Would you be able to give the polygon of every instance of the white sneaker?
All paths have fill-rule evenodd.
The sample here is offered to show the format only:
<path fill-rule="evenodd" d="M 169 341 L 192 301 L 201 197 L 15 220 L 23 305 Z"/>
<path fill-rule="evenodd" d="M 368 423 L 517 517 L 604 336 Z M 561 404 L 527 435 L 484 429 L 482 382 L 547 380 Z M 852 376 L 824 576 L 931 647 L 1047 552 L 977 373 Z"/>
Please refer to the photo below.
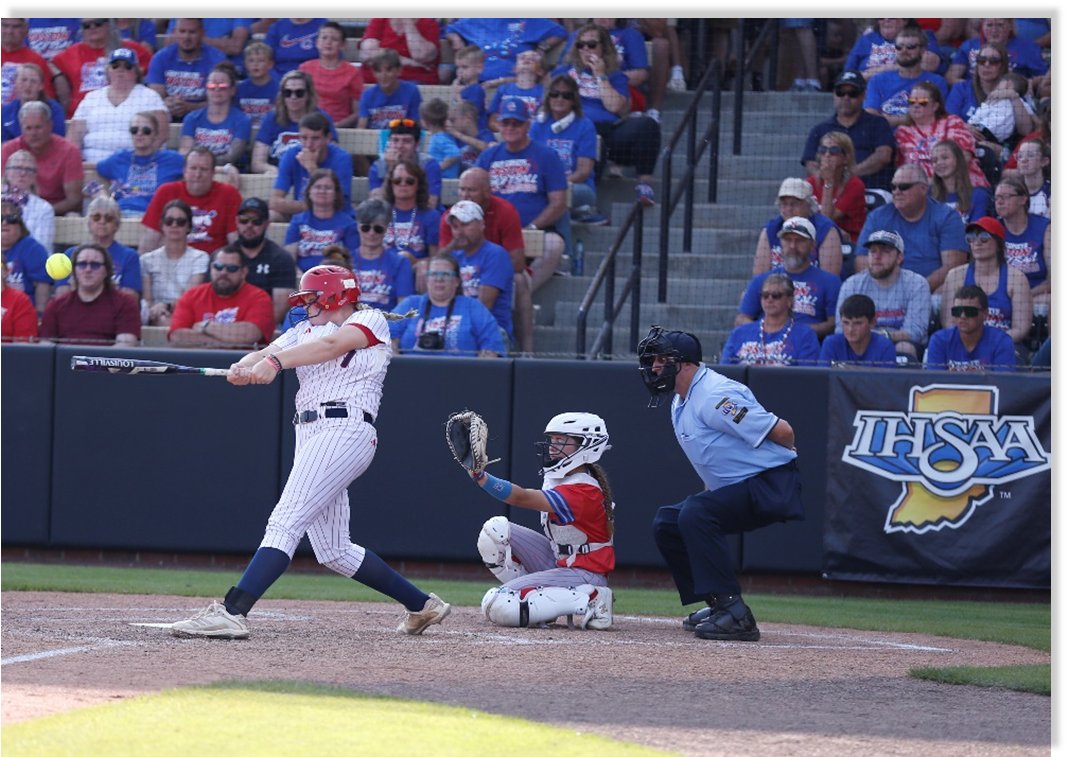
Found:
<path fill-rule="evenodd" d="M 180 637 L 198 637 L 228 639 L 245 639 L 249 637 L 250 631 L 247 619 L 243 616 L 229 614 L 223 605 L 213 600 L 211 606 L 189 619 L 172 624 L 171 629 L 172 635 Z"/>
<path fill-rule="evenodd" d="M 596 587 L 594 595 L 590 598 L 586 612 L 580 624 L 582 629 L 603 630 L 611 627 L 613 620 L 613 598 L 612 591 L 607 587 Z"/>
<path fill-rule="evenodd" d="M 654 120 L 655 122 L 660 123 L 660 110 L 651 108 L 645 111 L 645 115 L 650 118 Z"/>
<path fill-rule="evenodd" d="M 679 76 L 672 76 L 667 84 L 667 89 L 672 92 L 681 93 L 686 91 L 686 81 L 681 75 Z"/>
<path fill-rule="evenodd" d="M 396 631 L 412 635 L 421 635 L 428 626 L 439 623 L 450 613 L 451 606 L 443 601 L 435 593 L 430 593 L 429 597 L 421 611 L 417 612 L 407 611 Z"/>

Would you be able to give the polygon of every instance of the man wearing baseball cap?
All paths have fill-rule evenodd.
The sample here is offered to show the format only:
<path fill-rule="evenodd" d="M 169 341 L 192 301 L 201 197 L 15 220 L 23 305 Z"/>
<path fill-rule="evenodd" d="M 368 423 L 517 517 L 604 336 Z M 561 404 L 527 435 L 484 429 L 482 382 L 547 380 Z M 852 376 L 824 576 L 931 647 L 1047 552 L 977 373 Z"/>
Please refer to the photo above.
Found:
<path fill-rule="evenodd" d="M 835 113 L 830 118 L 815 125 L 810 131 L 800 160 L 812 176 L 818 175 L 817 149 L 823 136 L 830 131 L 840 131 L 846 133 L 853 141 L 857 166 L 855 172 L 864 182 L 867 188 L 889 190 L 893 172 L 892 163 L 896 143 L 892 129 L 886 119 L 863 110 L 862 105 L 867 84 L 863 76 L 853 71 L 845 71 L 836 78 L 833 88 Z"/>
<path fill-rule="evenodd" d="M 763 314 L 761 297 L 764 281 L 774 272 L 785 272 L 794 284 L 794 296 L 793 316 L 796 322 L 810 327 L 821 339 L 832 332 L 835 326 L 835 309 L 841 284 L 840 278 L 817 267 L 812 264 L 812 251 L 815 247 L 817 234 L 815 228 L 809 219 L 799 216 L 787 218 L 778 234 L 782 248 L 782 269 L 759 274 L 752 279 L 743 296 L 735 322 L 735 327 L 758 320 Z"/>
<path fill-rule="evenodd" d="M 297 283 L 296 268 L 292 255 L 266 236 L 269 225 L 269 206 L 262 198 L 250 197 L 243 201 L 237 212 L 237 240 L 229 245 L 227 249 L 241 251 L 249 263 L 246 281 L 271 295 L 276 324 L 284 318 L 289 308 L 288 297 Z"/>
<path fill-rule="evenodd" d="M 924 276 L 932 293 L 938 295 L 948 271 L 965 262 L 967 246 L 964 235 L 964 224 L 958 211 L 929 197 L 929 180 L 923 168 L 916 164 L 904 164 L 895 171 L 892 183 L 892 203 L 876 208 L 869 213 L 858 238 L 855 253 L 855 267 L 858 272 L 864 271 L 868 264 L 867 239 L 875 230 L 887 230 L 897 232 L 904 242 L 906 251 L 902 267 Z"/>
<path fill-rule="evenodd" d="M 906 356 L 910 361 L 918 361 L 927 339 L 932 303 L 927 280 L 919 274 L 902 268 L 906 253 L 905 241 L 896 231 L 879 229 L 872 232 L 865 243 L 868 264 L 867 269 L 848 278 L 843 284 L 839 293 L 838 310 L 850 296 L 861 294 L 869 297 L 875 304 L 875 330 L 892 341 L 897 354 Z M 836 325 L 835 333 L 843 334 L 843 327 L 840 319 Z"/>
<path fill-rule="evenodd" d="M 532 140 L 529 135 L 529 116 L 525 103 L 517 97 L 504 97 L 500 105 L 498 120 L 502 142 L 488 148 L 480 154 L 475 164 L 488 172 L 492 193 L 513 203 L 525 228 L 546 231 L 543 255 L 532 262 L 532 289 L 536 290 L 552 277 L 570 241 L 570 223 L 566 197 L 568 183 L 564 167 L 554 149 Z"/>
<path fill-rule="evenodd" d="M 446 216 L 453 235 L 454 249 L 453 256 L 459 262 L 463 295 L 479 300 L 493 315 L 510 343 L 513 339 L 512 304 L 514 284 L 512 262 L 505 248 L 484 239 L 484 215 L 481 205 L 469 200 L 461 200 L 453 205 Z"/>
<path fill-rule="evenodd" d="M 783 180 L 778 191 L 778 202 L 779 212 L 765 224 L 758 238 L 754 266 L 754 274 L 782 269 L 782 246 L 780 240 L 780 232 L 787 219 L 799 217 L 809 220 L 815 231 L 815 242 L 810 253 L 813 264 L 834 275 L 840 275 L 843 261 L 841 232 L 831 219 L 817 211 L 812 185 L 802 178 L 789 177 Z"/>

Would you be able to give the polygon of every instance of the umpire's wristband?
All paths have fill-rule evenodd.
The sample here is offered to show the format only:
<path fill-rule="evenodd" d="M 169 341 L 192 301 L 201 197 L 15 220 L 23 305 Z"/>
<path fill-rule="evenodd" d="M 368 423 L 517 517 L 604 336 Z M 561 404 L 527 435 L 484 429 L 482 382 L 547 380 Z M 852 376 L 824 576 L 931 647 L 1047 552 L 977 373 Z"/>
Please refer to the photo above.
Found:
<path fill-rule="evenodd" d="M 500 501 L 506 501 L 512 492 L 513 484 L 509 481 L 502 479 L 496 477 L 483 471 L 482 476 L 478 481 L 479 485 L 489 494 Z"/>

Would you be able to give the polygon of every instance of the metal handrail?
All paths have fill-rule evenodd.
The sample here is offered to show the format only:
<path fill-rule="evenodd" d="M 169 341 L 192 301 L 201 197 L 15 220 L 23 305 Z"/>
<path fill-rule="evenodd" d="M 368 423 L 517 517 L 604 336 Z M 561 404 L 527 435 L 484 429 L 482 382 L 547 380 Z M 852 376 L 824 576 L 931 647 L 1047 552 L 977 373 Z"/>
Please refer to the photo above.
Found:
<path fill-rule="evenodd" d="M 685 193 L 687 197 L 686 216 L 684 223 L 685 246 L 688 252 L 692 245 L 694 175 L 697 164 L 707 148 L 712 147 L 709 176 L 709 199 L 714 202 L 718 168 L 718 151 L 721 91 L 718 61 L 714 62 L 704 73 L 677 129 L 660 152 L 662 178 L 661 185 L 668 198 L 661 210 L 659 280 L 660 302 L 665 302 L 666 295 L 668 224 L 671 215 Z M 594 359 L 600 356 L 606 345 L 611 349 L 615 321 L 627 301 L 631 298 L 630 351 L 636 351 L 640 326 L 641 261 L 644 229 L 644 208 L 635 201 L 589 286 L 579 308 L 576 321 L 576 356 L 580 359 Z M 617 301 L 615 295 L 616 259 L 633 227 L 634 234 L 631 269 Z M 586 331 L 589 312 L 602 284 L 605 288 L 605 316 L 592 346 L 586 350 Z M 697 148 L 696 123 L 699 105 L 710 84 L 713 90 L 713 118 Z M 676 186 L 672 186 L 671 157 L 684 133 L 688 135 L 687 144 L 688 169 Z"/>

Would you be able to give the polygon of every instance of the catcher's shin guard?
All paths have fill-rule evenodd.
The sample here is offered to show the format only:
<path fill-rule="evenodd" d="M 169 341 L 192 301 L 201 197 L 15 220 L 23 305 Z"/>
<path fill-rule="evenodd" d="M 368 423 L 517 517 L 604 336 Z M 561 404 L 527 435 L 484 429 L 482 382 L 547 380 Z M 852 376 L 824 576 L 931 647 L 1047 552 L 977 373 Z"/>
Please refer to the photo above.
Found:
<path fill-rule="evenodd" d="M 589 602 L 589 593 L 574 588 L 554 587 L 541 587 L 525 589 L 518 591 L 501 587 L 490 589 L 482 599 L 482 611 L 489 620 L 498 625 L 510 627 L 523 627 L 549 622 L 565 615 L 585 616 Z"/>
<path fill-rule="evenodd" d="M 526 568 L 517 561 L 513 559 L 510 544 L 510 522 L 503 516 L 494 516 L 485 522 L 479 534 L 477 541 L 477 547 L 485 565 L 502 584 L 527 574 Z"/>

